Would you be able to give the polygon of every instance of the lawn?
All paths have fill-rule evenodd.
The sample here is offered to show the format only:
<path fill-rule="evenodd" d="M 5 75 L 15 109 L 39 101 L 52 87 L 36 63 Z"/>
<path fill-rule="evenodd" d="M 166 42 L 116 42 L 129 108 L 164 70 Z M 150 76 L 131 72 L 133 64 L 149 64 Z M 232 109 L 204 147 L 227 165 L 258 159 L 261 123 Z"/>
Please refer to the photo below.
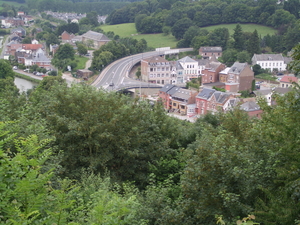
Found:
<path fill-rule="evenodd" d="M 101 29 L 106 32 L 111 31 L 115 32 L 113 33 L 122 37 L 132 37 L 138 40 L 142 39 L 143 37 L 147 42 L 148 46 L 153 48 L 162 47 L 168 47 L 175 48 L 177 43 L 177 40 L 171 35 L 165 36 L 161 33 L 157 34 L 138 34 L 136 30 L 135 25 L 134 23 L 125 23 L 127 24 L 109 25 L 105 25 L 101 26 Z"/>
<path fill-rule="evenodd" d="M 138 40 L 144 38 L 147 42 L 149 47 L 157 48 L 158 47 L 167 47 L 176 48 L 177 41 L 172 35 L 164 36 L 162 33 L 158 34 L 138 34 L 135 28 L 135 23 L 125 23 L 127 24 L 107 25 L 102 25 L 101 28 L 104 32 L 113 31 L 117 35 L 121 37 L 132 37 Z M 272 28 L 265 26 L 254 24 L 241 24 L 243 32 L 252 32 L 256 29 L 258 33 L 261 37 L 265 36 L 268 34 L 272 35 L 277 31 Z M 233 30 L 236 26 L 236 24 L 222 24 L 220 25 L 216 25 L 202 28 L 210 31 L 215 29 L 224 27 L 228 29 L 231 36 L 234 32 Z"/>
<path fill-rule="evenodd" d="M 75 55 L 75 60 L 77 64 L 77 67 L 74 69 L 71 70 L 76 71 L 79 69 L 85 69 L 86 63 L 87 62 L 89 58 L 82 56 Z"/>
<path fill-rule="evenodd" d="M 271 35 L 276 33 L 277 30 L 270 27 L 260 25 L 256 24 L 240 24 L 243 32 L 252 32 L 256 29 L 259 35 L 259 36 L 263 37 L 269 34 Z M 203 29 L 207 29 L 209 31 L 219 28 L 227 28 L 229 31 L 230 35 L 233 35 L 234 31 L 234 27 L 235 28 L 237 24 L 222 24 L 218 25 L 211 26 L 205 27 L 203 27 Z"/>

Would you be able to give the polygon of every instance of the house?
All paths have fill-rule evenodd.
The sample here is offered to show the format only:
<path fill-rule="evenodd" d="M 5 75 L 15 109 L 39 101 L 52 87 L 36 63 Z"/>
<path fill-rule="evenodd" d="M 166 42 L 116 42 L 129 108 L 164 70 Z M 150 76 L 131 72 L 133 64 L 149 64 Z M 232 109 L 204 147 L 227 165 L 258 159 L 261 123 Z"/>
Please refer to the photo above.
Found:
<path fill-rule="evenodd" d="M 17 28 L 11 29 L 11 34 L 14 34 L 21 37 L 23 36 L 24 38 L 26 35 L 26 31 L 23 27 L 19 27 Z"/>
<path fill-rule="evenodd" d="M 200 55 L 205 59 L 209 59 L 213 56 L 216 56 L 214 57 L 218 58 L 222 56 L 222 47 L 210 47 L 206 46 L 208 47 L 200 47 L 199 51 L 199 55 Z"/>
<path fill-rule="evenodd" d="M 7 28 L 12 27 L 24 26 L 24 21 L 22 19 L 18 18 L 6 18 L 2 20 L 2 25 Z"/>
<path fill-rule="evenodd" d="M 202 71 L 204 70 L 206 65 L 209 63 L 209 59 L 199 59 L 195 60 L 198 62 L 198 73 L 199 75 L 203 75 Z"/>
<path fill-rule="evenodd" d="M 213 93 L 217 91 L 215 89 L 203 88 L 198 94 L 196 97 L 196 111 L 198 115 L 203 115 L 207 114 L 208 100 L 213 94 Z"/>
<path fill-rule="evenodd" d="M 184 79 L 184 69 L 181 64 L 177 61 L 170 61 L 170 77 L 171 81 L 170 83 L 178 85 L 182 85 L 185 84 Z"/>
<path fill-rule="evenodd" d="M 67 42 L 71 42 L 71 40 L 76 36 L 74 34 L 70 33 L 69 33 L 66 31 L 64 31 L 61 35 L 62 42 L 65 42 L 63 43 Z"/>
<path fill-rule="evenodd" d="M 260 65 L 262 69 L 267 69 L 271 71 L 272 73 L 274 70 L 281 71 L 285 71 L 287 67 L 287 63 L 289 62 L 288 58 L 282 56 L 282 54 L 254 54 L 252 58 L 252 65 L 256 65 L 256 64 Z"/>
<path fill-rule="evenodd" d="M 161 85 L 173 83 L 172 82 L 171 73 L 171 67 L 170 62 L 162 57 L 158 56 L 153 56 L 153 57 L 141 60 L 141 79 L 144 81 L 157 84 L 163 84 Z"/>
<path fill-rule="evenodd" d="M 202 84 L 208 83 L 212 83 L 220 81 L 219 80 L 219 75 L 220 71 L 224 70 L 226 66 L 218 61 L 217 60 L 215 56 L 213 56 L 210 60 L 205 66 L 205 68 L 206 69 L 202 70 Z"/>
<path fill-rule="evenodd" d="M 90 40 L 91 41 L 93 41 L 93 44 L 95 48 L 98 48 L 112 40 L 109 39 L 109 38 L 104 35 L 104 34 L 93 31 L 89 31 L 82 35 L 81 34 L 82 39 L 82 43 L 83 41 L 84 43 Z"/>
<path fill-rule="evenodd" d="M 44 51 L 40 48 L 38 50 L 32 53 L 33 58 L 32 56 L 31 63 L 32 61 L 31 65 L 37 65 L 42 68 L 50 69 L 51 67 L 51 60 L 46 56 Z"/>
<path fill-rule="evenodd" d="M 162 102 L 164 107 L 166 110 L 170 110 L 172 107 L 171 102 L 171 96 L 181 88 L 171 84 L 167 84 L 159 90 L 159 97 Z"/>
<path fill-rule="evenodd" d="M 279 86 L 283 88 L 289 88 L 293 86 L 293 83 L 298 83 L 298 79 L 297 77 L 285 75 L 286 76 L 284 76 L 281 78 Z"/>
<path fill-rule="evenodd" d="M 93 72 L 87 69 L 80 69 L 79 71 L 78 69 L 76 73 L 78 78 L 87 78 L 93 75 Z"/>
<path fill-rule="evenodd" d="M 198 78 L 199 77 L 198 70 L 198 63 L 197 61 L 193 59 L 188 56 L 187 56 L 183 58 L 178 60 L 179 64 L 180 63 L 184 70 L 184 82 L 190 81 L 190 80 L 194 78 Z"/>
<path fill-rule="evenodd" d="M 49 49 L 53 56 L 55 54 L 59 47 L 59 45 L 57 44 L 52 44 L 54 45 L 50 44 Z"/>
<path fill-rule="evenodd" d="M 231 93 L 227 93 L 219 91 L 216 91 L 211 94 L 211 95 L 207 100 L 206 108 L 206 112 L 210 112 L 213 114 L 219 111 L 223 111 L 224 106 L 228 99 L 234 95 Z"/>
<path fill-rule="evenodd" d="M 254 91 L 254 93 L 258 100 L 260 98 L 265 100 L 269 106 L 272 105 L 272 96 L 273 92 L 272 89 L 263 89 L 265 90 L 260 90 Z"/>
<path fill-rule="evenodd" d="M 261 118 L 261 114 L 264 112 L 260 109 L 260 107 L 256 102 L 252 101 L 248 101 L 240 105 L 240 109 L 244 111 L 251 117 L 256 117 Z"/>
<path fill-rule="evenodd" d="M 192 116 L 196 115 L 195 106 L 195 97 L 197 94 L 197 92 L 190 90 L 182 88 L 180 88 L 180 89 L 173 94 L 172 93 L 171 100 L 171 111 L 176 113 L 180 113 L 181 115 L 185 115 Z"/>
<path fill-rule="evenodd" d="M 254 79 L 254 73 L 250 67 L 247 63 L 243 63 L 235 62 L 230 68 L 230 69 L 227 68 L 220 72 L 219 74 L 220 82 L 226 83 L 225 84 L 225 89 L 228 91 L 232 92 L 236 92 L 248 90 L 251 90 L 252 86 L 252 83 Z"/>

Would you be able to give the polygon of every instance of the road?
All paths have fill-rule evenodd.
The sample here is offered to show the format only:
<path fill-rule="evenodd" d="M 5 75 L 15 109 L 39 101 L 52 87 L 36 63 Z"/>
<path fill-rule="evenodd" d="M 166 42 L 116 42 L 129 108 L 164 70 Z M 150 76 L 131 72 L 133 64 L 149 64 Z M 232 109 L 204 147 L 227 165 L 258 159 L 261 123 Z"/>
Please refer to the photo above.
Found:
<path fill-rule="evenodd" d="M 142 53 L 123 58 L 116 61 L 112 63 L 105 68 L 91 85 L 96 87 L 101 88 L 112 91 L 126 88 L 135 87 L 158 87 L 162 85 L 160 85 L 143 82 L 129 78 L 128 75 L 130 71 L 133 66 L 144 58 L 148 58 L 162 54 L 161 52 L 154 51 L 150 52 Z M 178 49 L 182 52 L 187 51 L 192 51 L 191 47 L 186 49 Z"/>

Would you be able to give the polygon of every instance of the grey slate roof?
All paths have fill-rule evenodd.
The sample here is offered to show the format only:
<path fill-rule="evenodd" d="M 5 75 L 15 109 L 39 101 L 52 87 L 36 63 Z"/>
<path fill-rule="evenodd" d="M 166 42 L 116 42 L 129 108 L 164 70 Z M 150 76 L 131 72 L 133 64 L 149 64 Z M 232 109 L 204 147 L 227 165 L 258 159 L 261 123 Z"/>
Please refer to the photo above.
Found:
<path fill-rule="evenodd" d="M 189 99 L 191 95 L 190 96 L 191 90 L 180 88 L 178 91 L 173 94 L 172 93 L 172 97 L 178 98 L 182 99 L 187 100 Z"/>
<path fill-rule="evenodd" d="M 266 60 L 273 61 L 284 61 L 284 56 L 283 58 L 282 54 L 254 54 L 252 60 L 259 61 L 268 61 Z"/>
<path fill-rule="evenodd" d="M 171 84 L 167 84 L 163 86 L 160 90 L 162 92 L 168 93 L 167 92 L 174 87 L 176 86 Z"/>
<path fill-rule="evenodd" d="M 173 95 L 178 91 L 180 90 L 180 87 L 174 86 L 174 87 L 170 89 L 167 93 L 172 96 Z"/>
<path fill-rule="evenodd" d="M 228 74 L 240 74 L 244 69 L 247 65 L 247 63 L 243 63 L 235 62 L 231 67 L 229 71 L 228 70 Z"/>
<path fill-rule="evenodd" d="M 195 62 L 197 61 L 193 59 L 188 56 L 187 56 L 183 58 L 178 60 L 180 62 L 186 63 L 191 62 Z"/>
<path fill-rule="evenodd" d="M 229 96 L 230 98 L 230 94 L 218 91 L 215 91 L 212 96 L 214 96 L 216 100 L 217 103 L 221 103 L 222 104 L 226 101 Z"/>
<path fill-rule="evenodd" d="M 209 63 L 209 59 L 199 59 L 195 61 L 198 61 L 198 65 L 203 65 L 204 66 Z"/>
<path fill-rule="evenodd" d="M 201 47 L 200 50 L 207 52 L 222 52 L 222 47 Z"/>
<path fill-rule="evenodd" d="M 245 111 L 248 112 L 255 111 L 260 109 L 259 105 L 255 102 L 251 101 L 250 101 L 243 103 L 240 107 L 240 109 Z"/>
<path fill-rule="evenodd" d="M 89 31 L 84 34 L 82 35 L 81 36 L 91 40 L 98 41 L 110 41 L 110 39 L 104 35 L 104 34 L 93 31 Z"/>
<path fill-rule="evenodd" d="M 197 98 L 206 99 L 206 100 L 210 98 L 216 90 L 215 89 L 211 89 L 205 88 L 200 92 L 199 93 L 196 97 Z"/>

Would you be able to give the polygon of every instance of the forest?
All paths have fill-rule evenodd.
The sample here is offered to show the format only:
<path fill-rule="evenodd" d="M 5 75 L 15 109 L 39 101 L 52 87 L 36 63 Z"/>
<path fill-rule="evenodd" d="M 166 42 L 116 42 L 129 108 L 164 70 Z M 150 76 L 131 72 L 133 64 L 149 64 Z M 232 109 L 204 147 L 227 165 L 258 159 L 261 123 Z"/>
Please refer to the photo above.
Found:
<path fill-rule="evenodd" d="M 295 88 L 283 96 L 274 94 L 275 106 L 268 106 L 262 99 L 259 103 L 264 112 L 261 119 L 251 118 L 244 112 L 237 108 L 226 113 L 208 114 L 192 123 L 168 116 L 159 102 L 153 106 L 146 101 L 140 101 L 121 94 L 98 90 L 83 83 L 69 87 L 61 77 L 45 77 L 37 87 L 25 93 L 20 93 L 13 83 L 14 73 L 7 61 L 0 59 L 0 66 L 0 194 L 0 224 L 7 224 L 150 224 L 188 224 L 235 224 L 239 219 L 241 224 L 251 221 L 267 225 L 300 224 L 299 209 L 300 192 L 299 173 L 300 168 L 299 133 L 300 87 L 295 84 Z M 293 68 L 299 71 L 300 45 L 295 48 Z"/>

